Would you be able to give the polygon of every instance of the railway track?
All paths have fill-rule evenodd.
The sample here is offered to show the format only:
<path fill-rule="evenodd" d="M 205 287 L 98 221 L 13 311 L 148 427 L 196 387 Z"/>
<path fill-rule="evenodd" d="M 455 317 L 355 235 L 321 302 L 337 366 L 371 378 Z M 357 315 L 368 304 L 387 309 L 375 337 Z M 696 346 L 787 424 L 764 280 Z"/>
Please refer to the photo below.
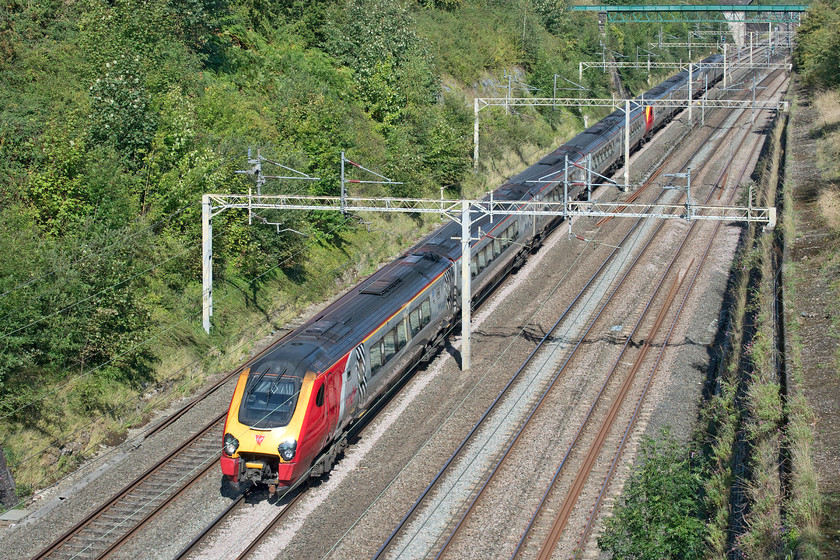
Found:
<path fill-rule="evenodd" d="M 198 434 L 179 447 L 179 452 L 165 459 L 131 484 L 101 508 L 89 516 L 61 538 L 36 556 L 36 558 L 100 558 L 108 555 L 139 530 L 160 511 L 184 492 L 196 481 L 211 470 L 219 455 L 223 418 L 219 417 L 209 424 Z M 294 500 L 287 503 L 282 511 L 238 557 L 245 557 L 258 546 L 261 539 L 280 523 L 300 495 L 299 492 Z M 186 408 L 154 429 L 159 431 L 172 423 L 201 399 L 196 399 Z M 229 375 L 208 392 L 213 391 L 238 374 L 239 369 Z M 231 512 L 241 505 L 241 500 L 232 504 Z"/>
<path fill-rule="evenodd" d="M 383 556 L 395 539 L 398 533 L 401 533 L 408 524 L 410 519 L 412 519 L 414 514 L 418 509 L 423 501 L 429 494 L 434 486 L 445 474 L 450 465 L 455 461 L 457 456 L 464 448 L 469 440 L 478 429 L 480 424 L 484 422 L 490 411 L 497 404 L 499 399 L 498 399 L 485 414 L 476 426 L 464 440 L 450 459 L 427 488 L 418 500 L 406 515 L 396 529 L 392 533 L 385 543 L 376 554 L 376 558 Z M 466 512 L 462 516 L 461 520 L 457 522 L 448 539 L 444 543 L 437 556 L 441 556 L 445 554 L 450 543 L 457 538 L 458 533 L 466 520 L 471 514 L 473 510 L 478 497 L 491 479 L 489 477 L 479 493 L 467 508 Z M 660 310 L 667 309 L 676 297 L 679 290 L 679 286 L 683 283 L 681 281 L 673 283 L 671 289 L 667 292 L 667 296 L 664 297 L 665 302 L 664 306 L 660 305 Z M 656 318 L 653 330 L 646 340 L 648 341 L 652 339 L 656 332 L 658 332 L 665 320 L 665 314 L 661 312 Z M 512 448 L 515 442 L 523 432 L 520 430 L 506 452 L 498 462 L 496 468 L 497 469 L 503 464 L 508 451 Z M 626 396 L 630 385 L 633 383 L 624 383 L 619 391 L 619 395 Z M 610 411 L 607 416 L 610 418 L 614 418 L 620 405 L 620 404 L 610 409 Z M 640 353 L 646 354 L 650 347 L 649 341 L 643 345 L 644 350 Z M 605 435 L 600 434 L 595 438 L 596 442 L 600 440 L 602 445 Z M 624 380 L 632 380 L 635 374 L 632 376 L 626 376 Z M 624 398 L 619 399 L 613 399 L 614 402 L 620 403 Z M 634 368 L 637 372 L 641 365 L 635 365 Z M 530 416 L 529 414 L 529 419 L 533 417 L 534 413 L 533 410 Z M 590 466 L 594 459 L 590 458 L 589 459 Z M 603 422 L 600 424 L 611 424 L 611 422 Z M 539 402 L 542 403 L 545 396 L 545 394 Z M 685 280 L 685 274 L 683 274 L 681 279 Z M 617 363 L 621 360 L 621 356 L 618 357 Z M 627 338 L 628 342 L 631 340 L 631 336 Z M 711 190 L 709 195 L 710 197 L 714 189 Z M 415 551 L 408 554 L 410 557 Z M 638 321 L 637 326 L 640 324 L 641 320 Z M 406 552 L 405 548 L 400 552 Z M 636 363 L 640 364 L 643 362 L 639 361 Z M 720 177 L 716 184 L 720 182 Z M 665 276 L 663 276 L 663 283 L 665 279 Z M 535 407 L 539 409 L 539 404 Z M 597 421 L 594 425 L 598 425 Z M 699 265 L 697 269 L 699 271 Z M 496 470 L 493 471 L 495 474 Z M 596 445 L 595 447 L 600 447 Z"/>
<path fill-rule="evenodd" d="M 626 444 L 638 417 L 646 395 L 670 341 L 671 336 L 683 311 L 692 288 L 719 232 L 721 224 L 717 222 L 699 264 L 695 270 L 685 294 L 681 301 L 666 337 L 661 346 L 653 366 L 623 434 L 618 448 L 615 453 L 608 472 L 600 489 L 594 505 L 591 509 L 587 519 L 586 525 L 575 547 L 576 552 L 574 558 L 579 557 L 588 538 L 591 533 L 596 517 Z M 735 184 L 738 186 L 748 166 L 744 165 Z M 748 163 L 755 154 L 757 147 L 761 144 L 755 144 L 747 159 Z M 733 189 L 728 202 L 731 204 L 737 190 Z M 726 167 L 728 168 L 734 158 L 734 153 Z M 727 172 L 723 171 L 719 183 Z"/>
<path fill-rule="evenodd" d="M 569 456 L 568 452 L 543 496 L 514 552 L 512 557 L 524 556 L 541 558 L 550 558 L 564 530 L 568 524 L 576 503 L 604 448 L 604 443 L 614 423 L 619 410 L 624 404 L 632 383 L 644 363 L 649 370 L 635 399 L 635 406 L 616 450 L 608 462 L 610 466 L 603 480 L 594 503 L 587 516 L 583 531 L 571 548 L 575 558 L 580 556 L 590 534 L 598 511 L 653 379 L 688 298 L 720 228 L 720 223 L 716 223 L 703 250 L 702 255 L 680 300 L 679 306 L 674 310 L 670 310 L 686 276 L 675 279 L 648 335 L 644 338 L 636 358 L 622 385 L 618 397 L 613 400 L 605 420 L 598 424 L 599 428 L 572 482 L 565 487 L 565 497 L 561 500 L 551 500 L 551 493 L 556 492 L 557 482 Z M 736 154 L 749 134 L 748 130 L 738 143 L 738 147 L 726 163 L 712 189 L 708 194 L 707 201 L 721 191 L 716 189 L 725 178 Z M 659 289 L 669 276 L 674 276 L 673 270 L 678 261 L 676 255 L 660 278 Z M 738 185 L 759 144 L 755 143 L 734 185 Z M 670 327 L 662 338 L 656 338 L 668 313 L 673 316 Z M 680 252 L 690 238 L 701 226 L 694 221 L 685 236 Z M 552 521 L 541 531 L 535 531 L 538 519 L 542 514 Z M 645 362 L 648 352 L 654 344 L 659 350 L 652 364 Z M 611 373 L 620 368 L 621 359 L 625 358 L 624 351 L 614 362 Z M 551 516 L 545 513 L 549 502 L 554 502 L 555 515 Z M 729 196 L 730 204 L 737 191 L 733 187 Z M 693 262 L 685 268 L 686 274 L 693 269 Z M 654 301 L 655 294 L 648 303 L 649 308 Z"/>
<path fill-rule="evenodd" d="M 286 491 L 283 496 L 279 498 L 278 502 L 283 502 L 285 498 L 290 498 L 279 506 L 279 510 L 255 536 L 248 538 L 243 547 L 238 553 L 226 551 L 225 557 L 229 558 L 234 553 L 237 560 L 245 558 L 258 548 L 275 527 L 279 526 L 303 495 L 301 483 Z M 183 549 L 172 560 L 178 560 L 189 557 L 201 548 L 212 534 L 238 515 L 247 501 L 248 492 L 242 494 L 235 500 L 208 525 Z M 232 546 L 240 543 L 236 542 Z"/>
<path fill-rule="evenodd" d="M 169 454 L 119 491 L 103 504 L 33 557 L 35 560 L 72 558 L 87 559 L 104 558 L 112 553 L 201 478 L 211 472 L 220 455 L 225 413 L 221 413 L 190 436 Z M 145 434 L 145 439 L 166 429 L 204 400 L 238 376 L 247 363 L 228 373 L 177 411 L 159 423 Z M 257 359 L 265 350 L 252 359 Z"/>
<path fill-rule="evenodd" d="M 203 429 L 180 445 L 177 452 L 163 459 L 127 486 L 119 493 L 35 557 L 39 559 L 78 558 L 82 559 L 101 558 L 108 555 L 134 534 L 150 519 L 189 488 L 197 480 L 211 469 L 219 455 L 224 417 L 224 413 L 206 425 Z"/>

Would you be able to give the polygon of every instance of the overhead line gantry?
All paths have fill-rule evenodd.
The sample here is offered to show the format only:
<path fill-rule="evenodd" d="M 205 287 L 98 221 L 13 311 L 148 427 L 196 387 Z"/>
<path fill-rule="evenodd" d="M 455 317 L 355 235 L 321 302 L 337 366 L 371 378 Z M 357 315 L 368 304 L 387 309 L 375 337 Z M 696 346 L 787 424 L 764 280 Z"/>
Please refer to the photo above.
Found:
<path fill-rule="evenodd" d="M 623 5 L 570 6 L 569 11 L 598 12 L 601 23 L 673 23 L 678 22 L 701 23 L 798 23 L 802 13 L 808 11 L 809 5 L 798 4 L 796 5 Z"/>

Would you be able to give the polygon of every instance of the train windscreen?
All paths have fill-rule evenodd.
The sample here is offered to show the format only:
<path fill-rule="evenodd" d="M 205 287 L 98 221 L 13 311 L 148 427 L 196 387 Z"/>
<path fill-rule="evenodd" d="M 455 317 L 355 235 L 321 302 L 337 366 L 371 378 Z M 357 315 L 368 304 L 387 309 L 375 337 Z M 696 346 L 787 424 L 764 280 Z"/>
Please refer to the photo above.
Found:
<path fill-rule="evenodd" d="M 263 372 L 251 374 L 247 383 L 239 411 L 239 422 L 254 428 L 261 429 L 280 427 L 287 425 L 292 417 L 301 387 L 301 378 Z"/>

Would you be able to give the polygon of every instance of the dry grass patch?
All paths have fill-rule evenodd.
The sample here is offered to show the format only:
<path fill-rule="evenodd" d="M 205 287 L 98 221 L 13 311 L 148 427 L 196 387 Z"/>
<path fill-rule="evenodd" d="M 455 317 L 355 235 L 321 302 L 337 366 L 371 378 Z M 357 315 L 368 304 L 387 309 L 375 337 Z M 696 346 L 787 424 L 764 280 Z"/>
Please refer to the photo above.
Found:
<path fill-rule="evenodd" d="M 840 178 L 840 91 L 826 91 L 814 95 L 814 105 L 820 115 L 814 125 L 814 134 L 819 137 L 817 155 L 817 164 L 825 179 L 830 180 Z"/>
<path fill-rule="evenodd" d="M 840 190 L 835 184 L 831 188 L 824 190 L 820 193 L 818 205 L 821 216 L 825 223 L 832 231 L 836 232 L 840 231 Z"/>
<path fill-rule="evenodd" d="M 814 105 L 820 113 L 824 124 L 828 125 L 840 123 L 840 91 L 831 90 L 827 90 L 814 95 Z"/>

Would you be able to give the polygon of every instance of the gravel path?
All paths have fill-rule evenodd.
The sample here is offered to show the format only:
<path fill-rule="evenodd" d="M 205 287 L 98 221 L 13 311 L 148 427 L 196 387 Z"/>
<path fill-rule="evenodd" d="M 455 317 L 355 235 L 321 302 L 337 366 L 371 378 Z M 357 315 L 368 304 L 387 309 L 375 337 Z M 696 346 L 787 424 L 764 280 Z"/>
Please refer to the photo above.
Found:
<path fill-rule="evenodd" d="M 794 308 L 787 310 L 790 320 L 799 322 L 799 339 L 802 346 L 803 392 L 815 415 L 814 441 L 810 448 L 818 478 L 818 487 L 825 500 L 821 530 L 825 538 L 823 553 L 825 558 L 840 558 L 840 375 L 836 369 L 840 343 L 836 331 L 838 303 L 836 280 L 825 267 L 835 258 L 840 245 L 837 241 L 837 231 L 830 228 L 823 214 L 821 193 L 837 188 L 821 176 L 817 163 L 817 138 L 822 136 L 821 129 L 830 125 L 824 121 L 816 107 L 811 104 L 810 92 L 803 91 L 799 85 L 796 89 L 798 104 L 792 115 L 792 143 L 788 148 L 791 152 L 788 165 L 789 179 L 793 182 L 794 210 L 797 237 L 790 247 L 790 260 L 795 269 L 788 274 L 796 280 Z"/>

